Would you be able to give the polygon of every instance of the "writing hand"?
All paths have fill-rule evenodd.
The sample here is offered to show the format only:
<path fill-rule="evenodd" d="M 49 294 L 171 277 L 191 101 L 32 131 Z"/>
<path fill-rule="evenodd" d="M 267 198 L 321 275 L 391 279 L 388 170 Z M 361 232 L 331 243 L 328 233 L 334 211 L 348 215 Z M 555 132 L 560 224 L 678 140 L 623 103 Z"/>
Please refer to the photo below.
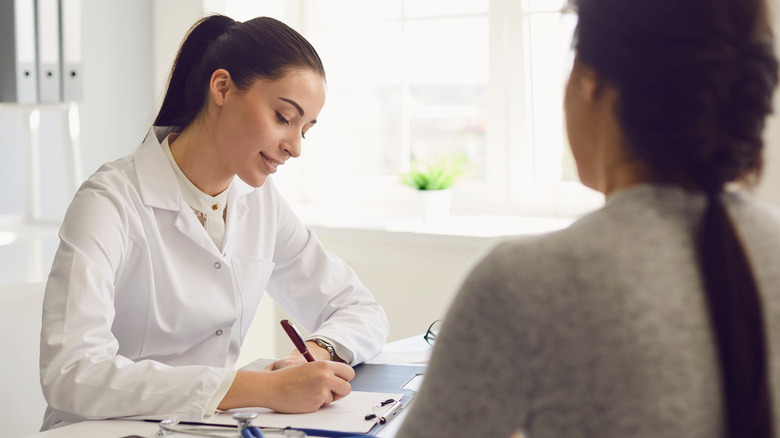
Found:
<path fill-rule="evenodd" d="M 275 361 L 272 364 L 265 368 L 265 371 L 279 370 L 285 368 L 306 363 L 306 359 L 296 350 L 294 350 L 286 356 Z M 312 341 L 308 341 L 306 344 L 310 353 L 312 354 L 317 361 L 325 361 L 330 360 L 330 353 L 325 349 L 321 347 Z"/>
<path fill-rule="evenodd" d="M 287 367 L 274 371 L 239 371 L 233 383 L 218 408 L 222 410 L 240 407 L 264 407 L 285 413 L 301 413 L 314 412 L 324 405 L 343 398 L 351 392 L 350 382 L 355 376 L 354 370 L 348 365 L 330 361 L 316 361 Z"/>

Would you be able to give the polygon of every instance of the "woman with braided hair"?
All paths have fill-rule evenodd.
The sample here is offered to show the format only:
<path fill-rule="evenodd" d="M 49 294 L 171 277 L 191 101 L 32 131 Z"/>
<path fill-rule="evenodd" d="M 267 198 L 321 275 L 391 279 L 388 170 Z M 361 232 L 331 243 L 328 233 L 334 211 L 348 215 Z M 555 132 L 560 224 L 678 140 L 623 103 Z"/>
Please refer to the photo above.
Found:
<path fill-rule="evenodd" d="M 130 156 L 103 165 L 77 192 L 60 229 L 60 242 L 46 286 L 40 360 L 42 388 L 48 404 L 43 429 L 81 420 L 143 415 L 175 415 L 183 420 L 200 421 L 220 410 L 241 407 L 266 407 L 282 412 L 311 412 L 350 393 L 351 367 L 375 355 L 383 347 L 389 327 L 383 310 L 345 262 L 325 251 L 314 234 L 303 225 L 273 186 L 271 177 L 288 159 L 300 156 L 302 137 L 314 125 L 325 100 L 325 72 L 315 49 L 297 32 L 277 20 L 261 17 L 241 23 L 215 14 L 196 23 L 183 42 L 170 77 L 168 89 L 156 121 L 140 148 Z M 260 372 L 233 369 L 264 290 L 311 333 L 307 346 L 316 360 L 309 363 L 297 350 Z"/>
<path fill-rule="evenodd" d="M 770 438 L 780 423 L 780 209 L 756 199 L 746 188 L 758 181 L 762 165 L 762 133 L 779 75 L 765 0 L 572 0 L 579 17 L 574 39 L 575 59 L 566 90 L 564 106 L 570 143 L 582 183 L 605 194 L 606 206 L 557 233 L 499 244 L 477 265 L 464 282 L 438 336 L 426 378 L 398 437 L 482 436 L 497 437 L 635 437 Z"/>

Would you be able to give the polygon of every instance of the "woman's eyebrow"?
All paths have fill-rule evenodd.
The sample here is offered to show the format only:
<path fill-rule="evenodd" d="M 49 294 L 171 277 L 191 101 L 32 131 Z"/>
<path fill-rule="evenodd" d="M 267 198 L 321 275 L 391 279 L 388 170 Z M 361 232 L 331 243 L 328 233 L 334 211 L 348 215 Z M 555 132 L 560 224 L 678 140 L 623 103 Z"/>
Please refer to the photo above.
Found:
<path fill-rule="evenodd" d="M 304 115 L 304 111 L 302 107 L 296 102 L 293 100 L 282 97 L 279 97 L 279 99 L 288 103 L 294 106 L 297 110 L 300 116 L 303 117 Z"/>
<path fill-rule="evenodd" d="M 281 97 L 279 97 L 279 99 L 290 104 L 295 107 L 300 116 L 303 117 L 305 113 L 303 109 L 298 103 L 293 100 L 287 98 Z M 316 119 L 313 120 L 308 123 L 314 124 L 318 123 Z"/>

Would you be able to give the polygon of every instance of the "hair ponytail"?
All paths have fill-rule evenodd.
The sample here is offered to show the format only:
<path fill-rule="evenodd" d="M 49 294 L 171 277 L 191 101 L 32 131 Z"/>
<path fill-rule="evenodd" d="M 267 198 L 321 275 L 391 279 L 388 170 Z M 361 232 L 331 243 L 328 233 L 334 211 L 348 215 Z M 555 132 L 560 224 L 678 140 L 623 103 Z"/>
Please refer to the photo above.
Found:
<path fill-rule="evenodd" d="M 181 46 L 171 71 L 168 87 L 163 103 L 154 123 L 157 126 L 186 126 L 193 120 L 204 103 L 205 95 L 205 87 L 201 94 L 194 90 L 188 90 L 188 81 L 198 69 L 197 67 L 208 48 L 212 43 L 225 33 L 228 28 L 237 22 L 228 17 L 219 15 L 202 18 L 190 29 Z"/>
<path fill-rule="evenodd" d="M 259 17 L 242 23 L 221 15 L 213 15 L 202 19 L 190 29 L 181 46 L 171 72 L 167 91 L 154 125 L 187 127 L 196 118 L 206 103 L 209 81 L 213 72 L 219 69 L 226 69 L 230 74 L 232 80 L 239 89 L 246 89 L 258 78 L 276 80 L 292 68 L 308 68 L 325 78 L 324 68 L 318 54 L 308 41 L 297 32 L 280 21 L 267 17 Z"/>
<path fill-rule="evenodd" d="M 768 359 L 761 301 L 747 256 L 718 192 L 713 192 L 708 197 L 708 206 L 702 220 L 698 237 L 700 264 L 721 365 L 726 417 L 727 437 L 770 438 L 774 436 L 769 379 Z"/>

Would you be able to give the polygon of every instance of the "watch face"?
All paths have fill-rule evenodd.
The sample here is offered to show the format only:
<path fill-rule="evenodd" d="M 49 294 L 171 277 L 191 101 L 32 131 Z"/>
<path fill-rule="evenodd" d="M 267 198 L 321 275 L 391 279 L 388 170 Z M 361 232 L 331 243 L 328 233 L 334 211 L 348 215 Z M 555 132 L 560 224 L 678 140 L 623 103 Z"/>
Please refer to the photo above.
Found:
<path fill-rule="evenodd" d="M 321 347 L 327 350 L 331 356 L 331 360 L 335 360 L 335 356 L 336 357 L 334 348 L 330 344 L 326 342 L 321 339 L 315 339 L 315 342 Z"/>

